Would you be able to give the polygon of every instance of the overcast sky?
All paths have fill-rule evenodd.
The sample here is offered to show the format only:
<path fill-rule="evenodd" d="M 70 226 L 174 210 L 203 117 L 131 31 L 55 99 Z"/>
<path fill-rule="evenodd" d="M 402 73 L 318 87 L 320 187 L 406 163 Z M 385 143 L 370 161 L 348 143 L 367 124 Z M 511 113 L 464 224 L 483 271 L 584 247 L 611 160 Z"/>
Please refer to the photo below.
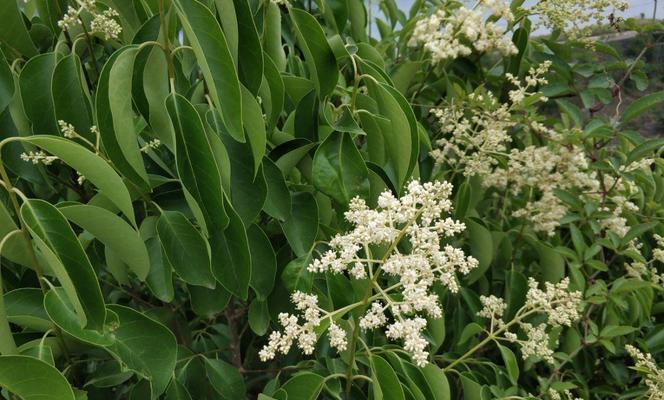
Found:
<path fill-rule="evenodd" d="M 624 17 L 640 17 L 642 13 L 648 18 L 652 17 L 655 1 L 656 0 L 628 0 L 630 7 L 624 14 Z M 396 0 L 399 6 L 404 10 L 409 10 L 414 1 L 415 0 Z M 664 0 L 659 0 L 657 11 L 657 18 L 664 18 Z M 537 0 L 526 0 L 525 4 L 530 5 L 536 3 Z M 467 3 L 473 3 L 475 1 L 461 0 Z M 374 4 L 378 3 L 378 1 L 374 0 Z"/>

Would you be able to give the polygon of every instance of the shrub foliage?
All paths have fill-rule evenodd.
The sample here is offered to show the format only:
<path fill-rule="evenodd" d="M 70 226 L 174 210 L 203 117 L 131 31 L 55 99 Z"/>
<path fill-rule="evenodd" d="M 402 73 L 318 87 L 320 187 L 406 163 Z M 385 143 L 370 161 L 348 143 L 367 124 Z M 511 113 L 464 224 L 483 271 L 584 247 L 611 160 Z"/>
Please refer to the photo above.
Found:
<path fill-rule="evenodd" d="M 664 399 L 664 281 L 664 140 L 639 134 L 643 114 L 661 114 L 664 92 L 650 90 L 645 59 L 661 45 L 661 23 L 620 19 L 624 1 L 542 1 L 531 7 L 522 1 L 482 0 L 470 8 L 455 1 L 415 0 L 410 10 L 399 10 L 395 1 L 327 0 L 3 0 L 0 7 L 0 397 L 30 399 L 422 399 Z M 589 22 L 643 33 L 644 50 L 627 59 L 606 43 L 587 39 Z M 541 24 L 553 33 L 531 38 Z"/>

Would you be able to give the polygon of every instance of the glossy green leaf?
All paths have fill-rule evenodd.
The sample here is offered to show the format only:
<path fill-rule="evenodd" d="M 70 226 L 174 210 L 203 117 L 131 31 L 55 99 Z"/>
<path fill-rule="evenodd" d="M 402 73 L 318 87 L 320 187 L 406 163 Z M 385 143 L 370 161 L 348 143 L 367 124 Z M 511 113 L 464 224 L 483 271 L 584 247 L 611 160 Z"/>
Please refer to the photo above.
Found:
<path fill-rule="evenodd" d="M 364 199 L 368 198 L 369 192 L 369 186 L 368 171 L 364 161 L 348 133 L 333 133 L 318 147 L 313 160 L 313 182 L 316 188 L 334 199 L 341 204 L 348 204 L 352 198 L 358 196 Z"/>
<path fill-rule="evenodd" d="M 305 60 L 319 96 L 321 99 L 331 93 L 335 88 L 338 78 L 338 70 L 336 64 L 336 59 L 321 27 L 313 16 L 305 11 L 300 9 L 292 8 L 290 11 L 290 16 L 297 34 L 299 44 L 305 56 Z"/>
<path fill-rule="evenodd" d="M 287 394 L 289 399 L 313 400 L 317 399 L 321 391 L 325 381 L 323 377 L 317 374 L 309 372 L 302 372 L 289 379 L 282 387 Z"/>
<path fill-rule="evenodd" d="M 262 165 L 265 179 L 267 186 L 267 197 L 263 208 L 266 213 L 272 217 L 284 221 L 289 217 L 291 210 L 291 197 L 282 172 L 272 160 L 265 158 Z"/>
<path fill-rule="evenodd" d="M 45 332 L 53 326 L 44 308 L 44 294 L 40 289 L 24 287 L 16 289 L 4 294 L 3 298 L 6 313 L 8 321 L 24 328 L 28 328 L 40 332 Z"/>
<path fill-rule="evenodd" d="M 210 241 L 210 245 L 212 249 L 212 270 L 215 277 L 225 289 L 243 300 L 247 298 L 249 285 L 251 277 L 251 256 L 249 248 L 247 236 L 244 225 L 238 214 L 227 204 L 226 209 L 229 216 L 229 222 L 228 227 L 224 230 L 211 233 Z"/>
<path fill-rule="evenodd" d="M 63 266 L 63 270 L 54 272 L 65 288 L 70 299 L 75 306 L 80 305 L 79 314 L 83 326 L 87 326 L 93 329 L 102 329 L 106 313 L 104 301 L 95 271 L 71 227 L 64 216 L 53 206 L 44 200 L 30 199 L 25 202 L 21 208 L 21 217 L 25 222 L 38 247 L 42 252 L 51 250 Z"/>
<path fill-rule="evenodd" d="M 114 340 L 112 334 L 107 330 L 103 332 L 100 330 L 87 329 L 79 320 L 71 302 L 68 298 L 63 288 L 52 288 L 44 297 L 44 308 L 48 316 L 59 329 L 69 335 L 83 342 L 98 346 L 109 346 L 113 344 Z"/>
<path fill-rule="evenodd" d="M 274 286 L 277 265 L 275 253 L 268 237 L 258 225 L 252 224 L 247 230 L 248 243 L 251 254 L 251 277 L 250 284 L 259 299 L 265 299 L 271 292 Z"/>
<path fill-rule="evenodd" d="M 395 372 L 388 362 L 380 356 L 376 355 L 372 355 L 370 359 L 372 372 L 372 382 L 374 393 L 381 393 L 380 398 L 387 400 L 405 400 L 405 395 L 403 389 Z"/>
<path fill-rule="evenodd" d="M 242 99 L 237 71 L 226 40 L 222 31 L 214 16 L 204 4 L 197 0 L 175 0 L 173 3 L 177 10 L 187 36 L 191 43 L 204 76 L 213 102 L 222 116 L 224 122 L 233 138 L 243 143 L 244 137 L 242 118 Z"/>
<path fill-rule="evenodd" d="M 144 242 L 149 255 L 150 263 L 150 267 L 148 275 L 146 279 L 146 283 L 151 292 L 158 298 L 165 302 L 169 302 L 173 300 L 174 296 L 174 289 L 172 275 L 172 267 L 168 261 L 161 243 L 157 237 L 151 237 Z"/>
<path fill-rule="evenodd" d="M 10 68 L 10 66 L 2 50 L 0 50 L 0 113 L 2 113 L 11 102 L 14 96 L 16 88 L 14 81 L 14 76 Z"/>
<path fill-rule="evenodd" d="M 519 374 L 519 368 L 516 357 L 512 351 L 508 347 L 498 344 L 499 349 L 506 369 L 509 377 L 513 384 L 515 384 L 518 382 Z"/>
<path fill-rule="evenodd" d="M 98 239 L 106 246 L 112 249 L 118 256 L 142 282 L 147 277 L 150 266 L 148 253 L 137 231 L 121 218 L 106 209 L 97 206 L 80 204 L 78 205 L 66 205 L 57 209 L 69 220 L 89 232 Z"/>
<path fill-rule="evenodd" d="M 223 400 L 234 400 L 246 397 L 246 389 L 244 379 L 236 367 L 221 360 L 215 359 L 204 358 L 206 372 L 210 383 L 214 389 L 220 396 Z"/>
<path fill-rule="evenodd" d="M 483 276 L 489 267 L 493 258 L 493 241 L 491 233 L 485 226 L 473 220 L 468 220 L 466 224 L 469 233 L 470 245 L 470 254 L 479 261 L 478 267 L 470 272 L 467 277 L 468 283 L 473 283 Z"/>
<path fill-rule="evenodd" d="M 19 85 L 25 114 L 32 124 L 32 133 L 39 134 L 59 135 L 59 129 L 57 125 L 53 100 L 53 96 L 48 88 L 51 88 L 53 80 L 53 74 L 56 64 L 56 55 L 53 53 L 45 53 L 32 58 L 28 61 L 21 71 L 19 78 Z"/>
<path fill-rule="evenodd" d="M 77 171 L 98 188 L 99 192 L 107 198 L 127 216 L 132 224 L 135 220 L 134 213 L 129 193 L 121 178 L 113 169 L 110 165 L 97 155 L 80 145 L 68 140 L 52 136 L 42 135 L 37 135 L 23 138 L 21 140 L 34 145 L 56 156 Z"/>
<path fill-rule="evenodd" d="M 421 369 L 421 370 L 424 375 L 426 380 L 429 385 L 434 396 L 433 400 L 451 400 L 450 389 L 448 381 L 444 372 L 436 365 L 429 363 Z"/>
<path fill-rule="evenodd" d="M 38 52 L 34 44 L 24 23 L 24 19 L 22 14 L 18 7 L 18 3 L 13 1 L 3 1 L 0 5 L 0 20 L 2 23 L 0 26 L 0 41 L 4 44 L 23 55 L 29 57 L 35 56 Z"/>
<path fill-rule="evenodd" d="M 664 101 L 664 91 L 660 91 L 639 98 L 629 105 L 625 109 L 622 116 L 622 122 L 627 123 L 637 118 Z"/>
<path fill-rule="evenodd" d="M 248 0 L 233 0 L 237 22 L 239 38 L 238 53 L 238 66 L 239 76 L 242 82 L 250 92 L 256 95 L 261 84 L 263 76 L 263 52 L 250 5 Z"/>
<path fill-rule="evenodd" d="M 224 289 L 222 285 L 217 285 L 214 289 L 210 289 L 200 286 L 189 286 L 188 288 L 192 310 L 198 315 L 204 318 L 211 319 L 215 317 L 215 315 L 222 313 L 227 305 L 231 297 L 231 293 Z"/>
<path fill-rule="evenodd" d="M 310 193 L 303 192 L 291 194 L 292 204 L 291 216 L 282 224 L 282 228 L 291 247 L 297 256 L 300 257 L 309 253 L 318 233 L 318 207 L 315 199 Z"/>
<path fill-rule="evenodd" d="M 253 157 L 253 172 L 254 176 L 258 173 L 258 169 L 265 153 L 265 149 L 267 140 L 263 113 L 260 106 L 257 101 L 249 91 L 243 85 L 242 90 L 243 120 L 246 136 L 250 146 Z M 243 2 L 247 0 L 236 0 Z"/>
<path fill-rule="evenodd" d="M 211 144 L 206 134 L 201 118 L 190 102 L 180 95 L 171 95 L 167 100 L 167 109 L 175 128 L 176 138 L 176 162 L 178 175 L 183 184 L 197 202 L 208 224 L 208 229 L 223 229 L 228 223 L 228 216 L 225 212 L 221 176 L 213 154 Z"/>
<path fill-rule="evenodd" d="M 86 90 L 86 83 L 83 76 L 81 61 L 76 55 L 69 55 L 58 61 L 53 73 L 52 87 L 51 89 L 53 100 L 56 120 L 61 120 L 73 125 L 77 133 L 85 137 L 94 142 L 96 138 L 90 131 L 90 127 L 93 125 L 92 120 L 91 100 Z"/>
<path fill-rule="evenodd" d="M 138 50 L 138 46 L 127 46 L 114 53 L 105 64 L 100 77 L 95 100 L 97 124 L 104 148 L 118 170 L 135 184 L 144 190 L 149 190 L 148 178 L 138 143 L 138 137 L 132 104 L 132 98 L 130 94 L 132 90 L 132 77 L 134 70 L 134 63 Z"/>
<path fill-rule="evenodd" d="M 182 279 L 189 284 L 214 288 L 215 280 L 212 274 L 210 258 L 210 249 L 206 240 L 190 221 L 182 213 L 175 211 L 163 211 L 157 223 L 157 232 L 168 262 Z"/>
<path fill-rule="evenodd" d="M 0 356 L 0 387 L 6 388 L 9 392 L 14 394 L 25 400 L 75 400 L 74 392 L 66 378 L 56 369 L 52 366 L 35 358 L 27 356 L 10 355 Z"/>
<path fill-rule="evenodd" d="M 176 339 L 169 329 L 145 315 L 127 307 L 116 305 L 110 305 L 109 310 L 117 314 L 119 320 L 118 327 L 114 332 L 115 342 L 109 349 L 114 354 L 129 368 L 144 376 L 150 380 L 153 398 L 164 392 L 173 374 L 176 362 L 177 350 Z"/>

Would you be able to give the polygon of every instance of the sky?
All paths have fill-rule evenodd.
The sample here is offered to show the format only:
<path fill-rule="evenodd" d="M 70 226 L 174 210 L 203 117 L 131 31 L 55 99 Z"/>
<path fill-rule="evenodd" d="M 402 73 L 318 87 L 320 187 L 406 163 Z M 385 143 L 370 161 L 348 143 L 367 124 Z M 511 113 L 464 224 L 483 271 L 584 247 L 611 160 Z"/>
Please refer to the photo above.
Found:
<path fill-rule="evenodd" d="M 623 15 L 625 17 L 634 17 L 639 18 L 642 13 L 648 18 L 652 17 L 655 1 L 656 0 L 628 0 L 630 7 Z M 395 0 L 402 10 L 409 10 L 414 1 L 415 0 Z M 664 0 L 659 0 L 656 17 L 661 19 L 664 18 Z M 538 0 L 526 0 L 525 4 L 526 6 L 534 4 Z M 475 3 L 471 1 L 461 0 L 467 3 Z M 374 4 L 379 2 L 377 0 L 373 0 Z"/>

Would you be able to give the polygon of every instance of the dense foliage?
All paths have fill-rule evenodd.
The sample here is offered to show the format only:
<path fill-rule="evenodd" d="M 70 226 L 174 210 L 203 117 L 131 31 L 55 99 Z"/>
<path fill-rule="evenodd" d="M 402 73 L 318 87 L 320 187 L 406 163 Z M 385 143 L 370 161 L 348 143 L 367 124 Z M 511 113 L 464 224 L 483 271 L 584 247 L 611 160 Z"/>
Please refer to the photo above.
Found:
<path fill-rule="evenodd" d="M 664 139 L 644 137 L 639 130 L 647 115 L 661 116 L 664 92 L 648 89 L 662 83 L 645 61 L 662 45 L 662 23 L 621 19 L 622 0 L 513 1 L 481 0 L 471 6 L 450 0 L 415 0 L 410 11 L 399 10 L 394 0 L 2 0 L 0 14 L 0 397 L 32 399 L 395 399 L 664 399 Z M 641 49 L 625 56 L 607 44 L 587 38 L 593 27 L 636 31 Z M 539 26 L 553 32 L 548 36 L 530 37 Z"/>

